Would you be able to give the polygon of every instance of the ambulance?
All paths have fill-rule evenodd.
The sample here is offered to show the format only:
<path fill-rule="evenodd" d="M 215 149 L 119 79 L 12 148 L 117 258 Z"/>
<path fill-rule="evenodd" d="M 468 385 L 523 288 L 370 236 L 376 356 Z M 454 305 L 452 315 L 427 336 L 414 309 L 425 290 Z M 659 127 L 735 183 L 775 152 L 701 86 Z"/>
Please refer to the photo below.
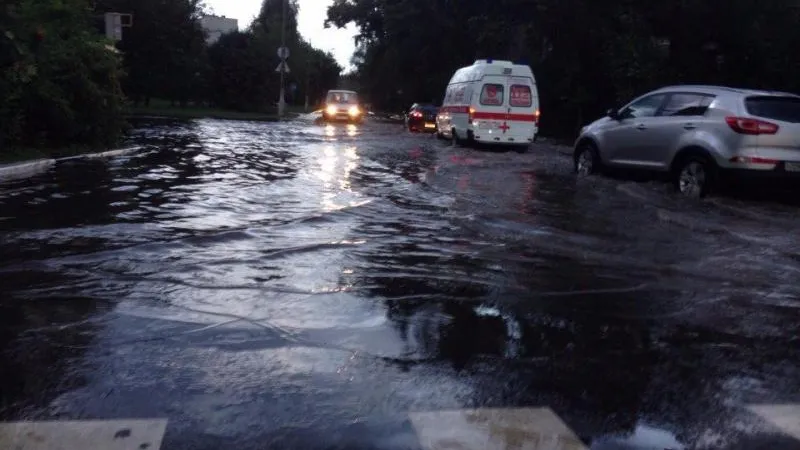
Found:
<path fill-rule="evenodd" d="M 530 66 L 511 63 L 511 61 L 475 60 L 473 65 L 458 69 L 449 82 L 443 103 L 436 118 L 438 137 L 451 139 L 458 143 L 477 143 L 527 146 L 535 140 L 538 130 L 540 113 L 538 93 L 534 76 Z"/>

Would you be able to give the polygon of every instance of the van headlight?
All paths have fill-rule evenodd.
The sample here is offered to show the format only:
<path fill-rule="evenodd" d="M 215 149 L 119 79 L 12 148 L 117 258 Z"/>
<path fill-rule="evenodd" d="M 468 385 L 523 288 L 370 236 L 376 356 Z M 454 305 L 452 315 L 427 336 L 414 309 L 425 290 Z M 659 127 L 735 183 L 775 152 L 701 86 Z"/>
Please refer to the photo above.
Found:
<path fill-rule="evenodd" d="M 360 113 L 360 109 L 356 106 L 351 106 L 348 111 L 348 112 L 351 117 L 355 117 L 359 115 Z"/>
<path fill-rule="evenodd" d="M 337 112 L 337 107 L 334 105 L 328 105 L 326 109 L 326 113 L 329 115 L 335 115 Z"/>

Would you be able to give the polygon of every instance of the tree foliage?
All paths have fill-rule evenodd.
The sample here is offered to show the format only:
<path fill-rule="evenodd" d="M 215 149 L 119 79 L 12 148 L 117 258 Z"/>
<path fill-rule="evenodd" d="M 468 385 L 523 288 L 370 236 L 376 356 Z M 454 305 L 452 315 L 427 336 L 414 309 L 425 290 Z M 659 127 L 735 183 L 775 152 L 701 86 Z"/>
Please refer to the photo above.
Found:
<path fill-rule="evenodd" d="M 249 29 L 223 36 L 211 46 L 206 46 L 206 38 L 201 23 L 203 4 L 198 0 L 99 0 L 98 12 L 117 12 L 133 14 L 133 26 L 124 30 L 123 40 L 117 45 L 123 53 L 128 75 L 124 83 L 125 92 L 135 104 L 148 103 L 151 98 L 167 99 L 175 103 L 208 102 L 220 108 L 244 111 L 261 111 L 270 110 L 279 97 L 279 74 L 274 72 L 279 62 L 276 52 L 281 42 L 282 1 L 287 1 L 286 42 L 292 53 L 287 86 L 297 85 L 297 90 L 288 90 L 287 98 L 301 104 L 306 92 L 307 83 L 312 99 L 318 90 L 333 87 L 341 69 L 331 56 L 316 49 L 302 39 L 297 29 L 298 6 L 294 0 L 265 0 L 258 16 Z"/>
<path fill-rule="evenodd" d="M 595 0 L 351 0 L 338 0 L 328 9 L 328 23 L 341 28 L 351 22 L 359 26 L 358 50 L 354 60 L 365 90 L 375 104 L 387 108 L 400 108 L 416 101 L 441 101 L 444 88 L 454 70 L 482 57 L 528 62 L 537 76 L 543 112 L 543 127 L 552 133 L 570 133 L 579 125 L 612 105 L 628 100 L 631 96 L 663 84 L 708 83 L 800 91 L 800 64 L 793 51 L 800 39 L 798 2 L 768 2 L 753 0 L 724 0 L 655 2 L 643 0 L 616 0 L 602 3 Z"/>
<path fill-rule="evenodd" d="M 274 102 L 278 95 L 276 91 L 270 83 L 275 77 L 273 71 L 274 67 L 269 66 L 271 61 L 269 49 L 259 43 L 251 33 L 238 32 L 224 35 L 209 49 L 210 75 L 209 84 L 212 88 L 210 92 L 210 100 L 216 105 L 223 108 L 244 111 L 257 111 L 265 109 L 270 101 Z"/>
<path fill-rule="evenodd" d="M 115 12 L 133 15 L 133 27 L 123 29 L 123 39 L 117 46 L 123 53 L 127 76 L 123 85 L 125 92 L 135 104 L 149 102 L 150 98 L 157 97 L 183 103 L 204 97 L 204 78 L 207 68 L 205 37 L 200 21 L 201 13 L 199 0 L 98 0 L 96 8 L 97 13 Z"/>
<path fill-rule="evenodd" d="M 302 104 L 307 94 L 313 104 L 328 89 L 335 87 L 342 68 L 337 64 L 333 56 L 313 47 L 300 36 L 297 26 L 298 5 L 294 0 L 265 0 L 258 16 L 248 31 L 224 36 L 209 49 L 211 70 L 210 83 L 213 103 L 226 108 L 249 111 L 269 109 L 279 98 L 279 74 L 274 72 L 280 61 L 276 53 L 282 42 L 282 2 L 286 1 L 285 42 L 291 53 L 289 60 L 290 72 L 286 74 L 287 100 L 292 103 Z"/>
<path fill-rule="evenodd" d="M 119 84 L 120 74 L 119 59 L 108 42 L 96 33 L 91 25 L 91 15 L 84 0 L 19 0 L 0 5 L 0 117 L 0 151 L 11 146 L 34 146 L 49 147 L 67 144 L 72 145 L 104 146 L 113 144 L 121 132 L 124 123 L 122 119 L 123 97 Z"/>
<path fill-rule="evenodd" d="M 209 48 L 201 22 L 203 6 L 199 0 L 9 0 L 0 4 L 0 150 L 10 146 L 112 146 L 122 132 L 125 94 L 135 103 L 149 103 L 151 98 L 167 99 L 179 104 L 211 102 L 221 107 L 237 110 L 256 111 L 271 109 L 278 96 L 277 49 L 281 41 L 282 2 L 287 1 L 286 42 L 292 53 L 292 70 L 287 79 L 288 100 L 301 104 L 307 94 L 312 100 L 321 97 L 324 91 L 335 86 L 341 69 L 330 54 L 318 50 L 302 39 L 297 29 L 298 2 L 291 0 L 264 0 L 260 15 L 249 30 L 225 36 Z M 110 12 L 133 15 L 133 26 L 124 29 L 122 41 L 115 44 L 104 38 L 104 14 Z"/>

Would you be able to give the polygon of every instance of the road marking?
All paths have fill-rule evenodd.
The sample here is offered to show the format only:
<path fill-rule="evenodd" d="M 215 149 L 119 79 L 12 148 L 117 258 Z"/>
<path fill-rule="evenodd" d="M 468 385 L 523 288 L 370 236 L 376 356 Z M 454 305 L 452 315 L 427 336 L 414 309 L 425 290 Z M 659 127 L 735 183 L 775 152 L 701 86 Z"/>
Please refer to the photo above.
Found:
<path fill-rule="evenodd" d="M 160 450 L 167 423 L 167 419 L 155 419 L 151 420 L 121 420 L 27 422 L 0 423 L 0 449 L 19 450 L 137 450 Z"/>
<path fill-rule="evenodd" d="M 796 439 L 800 440 L 800 404 L 765 404 L 761 405 L 749 405 L 748 409 L 779 429 L 786 434 Z"/>
<path fill-rule="evenodd" d="M 468 450 L 472 449 L 489 450 L 497 449 L 554 450 L 588 450 L 580 440 L 550 408 L 526 408 L 498 409 L 484 408 L 482 409 L 411 413 L 410 418 L 423 448 L 433 450 Z"/>

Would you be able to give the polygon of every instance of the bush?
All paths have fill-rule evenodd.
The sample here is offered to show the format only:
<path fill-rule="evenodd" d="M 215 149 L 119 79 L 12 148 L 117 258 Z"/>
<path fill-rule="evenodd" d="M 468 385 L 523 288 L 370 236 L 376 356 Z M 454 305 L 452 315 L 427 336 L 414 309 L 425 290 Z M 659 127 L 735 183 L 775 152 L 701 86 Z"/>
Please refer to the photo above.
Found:
<path fill-rule="evenodd" d="M 120 58 L 110 44 L 91 27 L 91 14 L 83 0 L 20 0 L 14 4 L 0 7 L 0 96 L 4 101 L 0 103 L 0 152 L 12 146 L 32 146 L 52 148 L 63 146 L 105 147 L 116 144 L 125 124 L 123 118 L 124 97 L 120 88 Z"/>

